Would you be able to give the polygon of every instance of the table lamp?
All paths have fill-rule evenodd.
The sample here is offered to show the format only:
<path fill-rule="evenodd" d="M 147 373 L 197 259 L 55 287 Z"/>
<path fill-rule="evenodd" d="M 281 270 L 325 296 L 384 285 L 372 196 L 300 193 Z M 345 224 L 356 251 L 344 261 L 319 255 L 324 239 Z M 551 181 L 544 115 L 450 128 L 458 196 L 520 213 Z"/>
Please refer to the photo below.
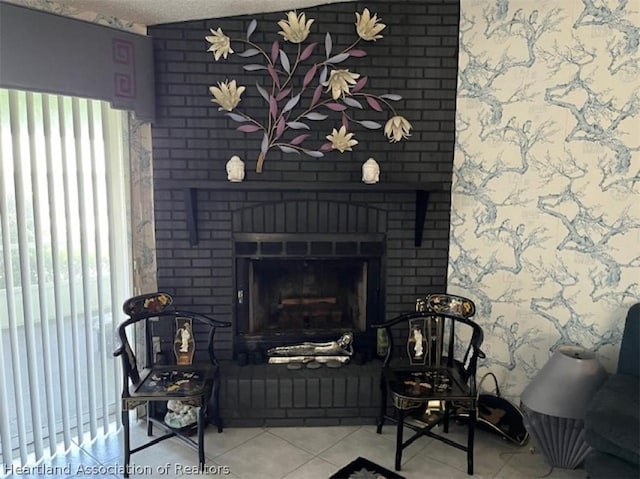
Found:
<path fill-rule="evenodd" d="M 561 346 L 555 352 L 544 367 L 537 374 L 521 394 L 521 407 L 525 420 L 525 426 L 534 440 L 539 446 L 550 465 L 564 468 L 573 469 L 580 465 L 591 449 L 584 440 L 584 418 L 587 404 L 606 379 L 607 374 L 593 352 L 576 346 Z"/>

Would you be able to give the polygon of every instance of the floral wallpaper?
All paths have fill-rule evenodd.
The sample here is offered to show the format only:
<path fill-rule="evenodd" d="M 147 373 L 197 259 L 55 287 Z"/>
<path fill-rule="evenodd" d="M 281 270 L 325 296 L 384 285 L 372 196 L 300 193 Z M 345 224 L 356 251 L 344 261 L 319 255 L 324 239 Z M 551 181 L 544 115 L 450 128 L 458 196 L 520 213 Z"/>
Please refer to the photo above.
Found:
<path fill-rule="evenodd" d="M 155 249 L 155 224 L 154 217 L 152 151 L 151 138 L 151 123 L 139 121 L 129 112 L 129 120 L 125 127 L 124 138 L 129 147 L 131 201 L 130 220 L 132 239 L 132 256 L 134 264 L 133 285 L 135 295 L 157 291 L 157 273 Z M 146 36 L 146 26 L 98 13 L 84 10 L 70 5 L 62 5 L 50 0 L 6 0 L 11 3 L 56 14 L 79 19 Z"/>
<path fill-rule="evenodd" d="M 157 291 L 157 274 L 154 199 L 151 124 L 137 120 L 130 112 L 129 117 L 129 127 L 126 133 L 129 145 L 130 164 L 131 206 L 130 212 L 131 217 L 132 253 L 134 264 L 133 286 L 135 295 Z"/>
<path fill-rule="evenodd" d="M 497 373 L 506 396 L 517 397 L 560 344 L 576 344 L 595 351 L 607 370 L 615 370 L 626 310 L 640 299 L 640 57 L 640 15 L 637 3 L 621 0 L 492 0 L 462 0 L 461 6 L 456 135 L 452 196 L 452 215 L 448 280 L 449 292 L 473 298 L 478 308 L 476 318 L 485 331 L 483 368 Z"/>

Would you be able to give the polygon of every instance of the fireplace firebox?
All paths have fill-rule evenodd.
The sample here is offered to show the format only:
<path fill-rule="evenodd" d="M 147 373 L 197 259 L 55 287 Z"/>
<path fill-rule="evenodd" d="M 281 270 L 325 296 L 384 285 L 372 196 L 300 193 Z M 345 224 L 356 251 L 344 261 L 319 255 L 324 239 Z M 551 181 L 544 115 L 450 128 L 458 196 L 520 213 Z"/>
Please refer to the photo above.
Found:
<path fill-rule="evenodd" d="M 302 259 L 288 258 L 282 259 L 264 258 L 250 261 L 249 333 L 262 333 L 290 331 L 303 331 L 348 330 L 363 331 L 366 326 L 366 280 L 367 260 L 359 259 Z"/>
<path fill-rule="evenodd" d="M 371 347 L 372 339 L 368 326 L 380 319 L 383 310 L 381 288 L 384 283 L 382 277 L 382 261 L 384 250 L 384 237 L 380 235 L 340 235 L 262 234 L 257 235 L 243 234 L 235 237 L 235 255 L 237 292 L 236 311 L 236 352 L 257 351 L 265 352 L 269 347 L 305 341 L 324 341 L 337 338 L 346 331 L 354 332 L 356 351 L 364 352 Z"/>

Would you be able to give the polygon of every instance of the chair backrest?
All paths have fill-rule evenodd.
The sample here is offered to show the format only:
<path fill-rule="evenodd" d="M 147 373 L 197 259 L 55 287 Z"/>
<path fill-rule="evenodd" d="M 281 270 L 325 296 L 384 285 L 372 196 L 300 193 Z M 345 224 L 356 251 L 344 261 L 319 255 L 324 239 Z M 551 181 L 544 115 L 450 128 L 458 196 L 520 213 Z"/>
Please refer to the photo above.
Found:
<path fill-rule="evenodd" d="M 127 331 L 134 325 L 140 322 L 144 322 L 146 367 L 150 367 L 155 364 L 157 359 L 154 354 L 154 347 L 153 338 L 164 332 L 165 342 L 170 344 L 171 351 L 162 350 L 166 364 L 191 364 L 195 350 L 195 344 L 196 328 L 201 330 L 207 335 L 206 354 L 211 364 L 217 364 L 214 348 L 214 338 L 217 327 L 229 327 L 231 323 L 217 320 L 196 312 L 174 309 L 172 296 L 164 292 L 157 292 L 134 297 L 125 301 L 123 305 L 123 312 L 130 317 L 118 326 L 117 331 L 122 345 L 115 351 L 114 355 L 122 356 L 125 385 L 129 379 L 135 385 L 139 384 L 141 377 L 137 359 L 127 337 Z M 168 323 L 166 328 L 159 332 L 153 328 L 161 322 Z"/>
<path fill-rule="evenodd" d="M 640 376 L 640 303 L 637 303 L 629 308 L 626 318 L 621 347 L 619 355 L 619 360 L 617 370 L 618 374 L 624 374 L 636 376 Z"/>
<path fill-rule="evenodd" d="M 480 348 L 483 341 L 483 332 L 480 326 L 470 319 L 475 313 L 475 305 L 471 300 L 459 296 L 444 294 L 432 294 L 423 299 L 418 299 L 416 303 L 416 311 L 403 314 L 382 324 L 373 327 L 386 329 L 389 344 L 383 366 L 388 367 L 404 366 L 417 367 L 451 367 L 457 369 L 464 381 L 471 379 L 475 386 L 475 376 L 478 358 L 485 357 Z"/>

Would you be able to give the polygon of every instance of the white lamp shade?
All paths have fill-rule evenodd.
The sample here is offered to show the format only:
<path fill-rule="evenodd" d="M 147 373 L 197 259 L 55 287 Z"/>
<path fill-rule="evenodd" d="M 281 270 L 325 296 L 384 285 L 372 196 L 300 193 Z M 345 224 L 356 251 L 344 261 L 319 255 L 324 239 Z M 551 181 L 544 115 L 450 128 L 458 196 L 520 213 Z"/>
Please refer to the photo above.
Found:
<path fill-rule="evenodd" d="M 571 346 L 563 346 L 558 349 L 525 389 L 521 396 L 521 402 L 533 411 L 555 417 L 583 419 L 588 402 L 603 383 L 607 376 L 606 372 L 593 353 L 582 348 Z"/>

